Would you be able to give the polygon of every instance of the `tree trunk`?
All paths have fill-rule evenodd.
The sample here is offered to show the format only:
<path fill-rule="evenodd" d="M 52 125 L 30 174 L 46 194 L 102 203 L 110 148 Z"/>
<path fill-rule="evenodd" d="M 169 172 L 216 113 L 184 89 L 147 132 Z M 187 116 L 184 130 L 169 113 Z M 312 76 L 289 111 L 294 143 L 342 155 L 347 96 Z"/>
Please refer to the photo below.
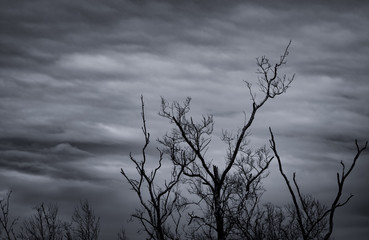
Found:
<path fill-rule="evenodd" d="M 214 176 L 215 177 L 214 186 L 215 191 L 214 196 L 214 208 L 215 206 L 214 213 L 216 222 L 217 238 L 219 240 L 224 240 L 226 239 L 224 229 L 224 215 L 222 210 L 221 201 L 221 193 L 220 195 L 221 189 L 221 183 L 219 177 L 218 170 L 217 166 L 213 166 Z"/>

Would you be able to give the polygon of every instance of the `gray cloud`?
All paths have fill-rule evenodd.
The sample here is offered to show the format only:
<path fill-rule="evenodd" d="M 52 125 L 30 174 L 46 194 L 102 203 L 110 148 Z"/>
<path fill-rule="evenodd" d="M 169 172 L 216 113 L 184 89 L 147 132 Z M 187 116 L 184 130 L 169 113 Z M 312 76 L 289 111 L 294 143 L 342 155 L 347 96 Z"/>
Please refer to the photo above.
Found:
<path fill-rule="evenodd" d="M 128 217 L 135 200 L 119 173 L 120 166 L 129 169 L 128 152 L 139 154 L 143 139 L 140 129 L 140 95 L 144 93 L 148 126 L 154 139 L 169 130 L 168 122 L 157 116 L 161 96 L 180 101 L 190 95 L 193 99 L 191 112 L 195 118 L 207 113 L 214 114 L 216 125 L 214 143 L 209 154 L 222 160 L 224 156 L 217 139 L 222 129 L 237 130 L 251 106 L 243 80 L 253 81 L 257 80 L 255 58 L 265 54 L 276 61 L 289 40 L 293 39 L 285 74 L 296 73 L 296 79 L 285 95 L 268 103 L 257 116 L 252 135 L 253 147 L 268 143 L 268 126 L 273 126 L 281 153 L 290 172 L 297 171 L 304 188 L 315 193 L 325 201 L 331 199 L 335 186 L 335 173 L 339 168 L 339 160 L 351 161 L 354 151 L 354 138 L 365 141 L 369 135 L 369 111 L 367 105 L 369 100 L 368 69 L 369 53 L 367 27 L 369 23 L 368 11 L 369 5 L 364 1 L 312 1 L 306 2 L 288 1 L 267 3 L 236 1 L 231 2 L 217 1 L 105 1 L 92 3 L 88 1 L 41 1 L 1 1 L 0 7 L 0 191 L 11 188 L 15 191 L 14 198 L 20 213 L 28 206 L 44 200 L 57 201 L 68 209 L 82 198 L 92 198 L 108 227 L 101 233 L 110 238 L 109 232 L 117 231 Z M 344 239 L 344 232 L 357 233 L 355 240 L 368 234 L 368 216 L 365 204 L 369 198 L 365 190 L 369 179 L 365 169 L 369 168 L 367 152 L 362 158 L 346 189 L 356 195 L 351 204 L 341 210 L 342 214 L 338 219 L 336 239 Z M 283 185 L 272 185 L 282 180 L 276 175 L 271 174 L 270 192 L 278 194 Z M 345 216 L 355 225 L 345 225 Z M 284 196 L 273 197 L 284 202 Z"/>

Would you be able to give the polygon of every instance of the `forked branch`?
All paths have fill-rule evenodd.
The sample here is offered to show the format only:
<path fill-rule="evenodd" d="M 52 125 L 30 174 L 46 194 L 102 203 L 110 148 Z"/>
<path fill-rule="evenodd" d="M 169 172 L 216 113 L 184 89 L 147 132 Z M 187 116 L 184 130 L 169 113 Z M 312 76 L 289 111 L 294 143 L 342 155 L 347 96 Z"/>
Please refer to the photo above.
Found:
<path fill-rule="evenodd" d="M 296 181 L 295 172 L 293 175 L 293 180 L 297 193 L 295 191 L 292 187 L 288 178 L 284 172 L 281 160 L 279 155 L 277 149 L 273 133 L 269 127 L 271 137 L 270 142 L 271 148 L 273 151 L 278 162 L 280 174 L 281 174 L 287 186 L 292 199 L 294 208 L 296 212 L 298 225 L 304 240 L 310 239 L 312 238 L 311 234 L 313 233 L 317 234 L 317 231 L 314 231 L 314 228 L 320 225 L 320 223 L 328 217 L 328 225 L 325 232 L 323 239 L 326 240 L 330 239 L 333 230 L 334 222 L 334 217 L 336 209 L 343 206 L 348 203 L 353 196 L 352 194 L 348 197 L 347 197 L 345 201 L 341 202 L 340 201 L 343 191 L 344 184 L 347 178 L 352 172 L 355 166 L 358 159 L 362 153 L 367 147 L 367 141 L 364 146 L 360 147 L 356 139 L 355 141 L 356 153 L 352 162 L 347 172 L 346 167 L 344 163 L 341 161 L 342 168 L 341 173 L 337 173 L 337 179 L 338 189 L 335 198 L 333 202 L 329 208 L 323 212 L 321 208 L 317 210 L 321 212 L 313 212 L 306 204 L 308 201 L 306 197 L 301 193 L 300 188 Z M 314 205 L 319 206 L 319 202 L 315 202 Z M 300 205 L 297 199 L 299 199 L 301 206 Z M 312 214 L 318 215 L 313 217 Z"/>

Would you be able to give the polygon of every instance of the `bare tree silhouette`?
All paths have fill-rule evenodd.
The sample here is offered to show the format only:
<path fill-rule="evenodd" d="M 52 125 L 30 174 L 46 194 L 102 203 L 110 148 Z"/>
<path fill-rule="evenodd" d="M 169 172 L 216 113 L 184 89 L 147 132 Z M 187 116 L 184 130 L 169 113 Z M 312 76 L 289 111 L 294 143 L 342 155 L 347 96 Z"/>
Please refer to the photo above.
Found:
<path fill-rule="evenodd" d="M 0 207 L 1 211 L 0 220 L 0 235 L 1 239 L 6 240 L 13 240 L 17 239 L 15 231 L 15 227 L 18 222 L 19 218 L 19 217 L 14 218 L 12 219 L 10 215 L 10 199 L 12 192 L 13 191 L 9 191 L 6 195 L 6 197 L 0 200 Z"/>
<path fill-rule="evenodd" d="M 223 169 L 206 159 L 206 153 L 211 140 L 214 122 L 212 115 L 204 116 L 199 123 L 186 116 L 190 109 L 190 97 L 182 105 L 176 102 L 170 104 L 162 98 L 162 109 L 159 114 L 168 119 L 176 127 L 171 133 L 166 135 L 166 139 L 172 139 L 175 144 L 167 146 L 169 150 L 181 153 L 172 158 L 173 164 L 184 169 L 183 174 L 191 188 L 190 192 L 199 198 L 198 203 L 204 203 L 205 207 L 201 208 L 190 214 L 190 223 L 196 223 L 202 235 L 210 239 L 225 240 L 232 231 L 235 225 L 233 218 L 235 212 L 240 210 L 247 206 L 246 202 L 251 195 L 255 195 L 260 179 L 264 177 L 271 160 L 265 148 L 258 149 L 254 154 L 247 147 L 249 130 L 254 121 L 257 112 L 268 100 L 284 93 L 295 77 L 289 78 L 285 75 L 280 78 L 279 71 L 286 63 L 290 42 L 277 63 L 272 64 L 268 58 L 264 56 L 257 59 L 259 79 L 258 86 L 264 95 L 260 101 L 257 100 L 256 95 L 253 91 L 251 83 L 245 81 L 252 100 L 252 110 L 250 115 L 236 134 L 225 131 L 223 133 L 223 140 L 227 145 L 226 163 Z M 240 195 L 239 188 L 235 188 L 234 184 L 243 182 L 244 192 Z M 238 168 L 238 173 L 234 174 L 232 169 Z M 243 178 L 237 180 L 234 178 Z M 182 160 L 189 159 L 189 161 Z"/>
<path fill-rule="evenodd" d="M 74 233 L 75 238 L 81 240 L 97 240 L 100 232 L 100 217 L 96 217 L 94 212 L 92 208 L 87 200 L 80 202 L 79 206 L 76 207 L 72 217 L 72 230 Z"/>
<path fill-rule="evenodd" d="M 187 98 L 182 104 L 177 102 L 169 103 L 163 98 L 159 115 L 168 119 L 175 128 L 158 141 L 164 146 L 159 151 L 159 166 L 150 172 L 146 171 L 146 149 L 149 143 L 149 134 L 146 128 L 146 122 L 144 114 L 144 104 L 142 99 L 142 107 L 143 131 L 145 138 L 145 144 L 142 150 L 142 160 L 138 161 L 130 154 L 131 161 L 135 164 L 139 179 L 130 179 L 122 168 L 121 172 L 138 196 L 143 209 L 136 212 L 133 217 L 139 219 L 143 227 L 152 239 L 174 239 L 179 237 L 178 231 L 168 234 L 168 228 L 165 221 L 176 211 L 176 216 L 182 217 L 180 208 L 190 204 L 197 205 L 195 210 L 187 213 L 189 217 L 189 223 L 192 227 L 191 231 L 186 233 L 192 238 L 203 238 L 224 240 L 235 232 L 235 227 L 241 224 L 241 219 L 236 218 L 237 213 L 244 211 L 258 203 L 258 199 L 262 191 L 261 180 L 268 175 L 267 170 L 273 158 L 269 156 L 269 151 L 264 147 L 252 152 L 248 147 L 248 134 L 257 112 L 268 100 L 284 93 L 292 82 L 294 77 L 289 78 L 285 75 L 279 77 L 279 71 L 286 63 L 290 41 L 277 63 L 272 64 L 266 56 L 257 59 L 258 72 L 259 76 L 258 85 L 264 96 L 259 101 L 252 89 L 251 83 L 245 82 L 252 100 L 252 110 L 250 115 L 236 134 L 224 130 L 222 140 L 227 144 L 226 159 L 223 169 L 207 158 L 206 153 L 211 142 L 214 122 L 212 115 L 204 116 L 199 122 L 195 122 L 192 117 L 188 117 L 191 99 Z M 164 153 L 170 158 L 173 167 L 170 181 L 166 182 L 163 187 L 158 187 L 156 180 L 157 173 L 161 167 Z M 181 179 L 189 188 L 189 193 L 197 197 L 197 201 L 181 202 L 178 187 Z M 175 219 L 175 229 L 178 229 L 180 218 Z M 144 200 L 144 193 L 148 193 L 150 199 Z"/>
<path fill-rule="evenodd" d="M 23 221 L 19 235 L 18 235 L 20 239 L 29 240 L 61 240 L 64 238 L 65 228 L 66 223 L 61 221 L 58 217 L 58 206 L 55 204 L 47 204 L 41 203 L 34 208 L 36 213 L 27 220 Z"/>

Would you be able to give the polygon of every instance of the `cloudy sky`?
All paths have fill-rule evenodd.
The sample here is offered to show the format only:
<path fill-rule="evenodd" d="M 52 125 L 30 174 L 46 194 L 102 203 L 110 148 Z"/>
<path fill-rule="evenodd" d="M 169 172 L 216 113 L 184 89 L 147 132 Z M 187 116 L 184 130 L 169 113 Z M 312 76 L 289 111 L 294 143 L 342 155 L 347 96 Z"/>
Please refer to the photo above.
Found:
<path fill-rule="evenodd" d="M 187 96 L 192 97 L 192 115 L 213 114 L 216 124 L 210 154 L 221 161 L 225 153 L 218 137 L 222 129 L 236 130 L 244 121 L 243 111 L 250 111 L 250 98 L 243 80 L 253 82 L 257 79 L 255 59 L 259 56 L 265 55 L 276 61 L 290 40 L 292 40 L 288 64 L 284 69 L 285 74 L 296 74 L 295 80 L 286 94 L 269 102 L 258 114 L 252 130 L 252 145 L 257 146 L 268 144 L 268 127 L 272 126 L 287 173 L 295 172 L 304 191 L 314 194 L 324 202 L 331 203 L 336 189 L 335 171 L 340 170 L 339 161 L 350 162 L 355 153 L 354 139 L 358 139 L 361 143 L 369 139 L 369 33 L 369 4 L 365 1 L 270 1 L 80 1 L 73 0 L 55 1 L 23 1 L 1 0 L 0 8 L 0 194 L 13 189 L 12 210 L 14 215 L 27 216 L 40 201 L 59 203 L 60 215 L 68 217 L 79 200 L 88 199 L 102 219 L 102 239 L 111 239 L 123 224 L 134 240 L 133 223 L 126 223 L 138 201 L 120 174 L 121 167 L 134 174 L 128 153 L 139 154 L 143 141 L 140 125 L 140 95 L 144 94 L 148 127 L 154 139 L 171 129 L 166 120 L 159 117 L 160 97 L 181 101 Z M 355 195 L 349 204 L 337 212 L 336 239 L 365 239 L 369 234 L 369 199 L 368 184 L 369 156 L 367 151 L 358 162 L 357 167 L 345 186 L 345 197 L 351 193 Z M 289 198 L 275 163 L 271 167 L 271 175 L 265 186 L 267 190 L 265 198 L 276 203 L 283 203 Z"/>

